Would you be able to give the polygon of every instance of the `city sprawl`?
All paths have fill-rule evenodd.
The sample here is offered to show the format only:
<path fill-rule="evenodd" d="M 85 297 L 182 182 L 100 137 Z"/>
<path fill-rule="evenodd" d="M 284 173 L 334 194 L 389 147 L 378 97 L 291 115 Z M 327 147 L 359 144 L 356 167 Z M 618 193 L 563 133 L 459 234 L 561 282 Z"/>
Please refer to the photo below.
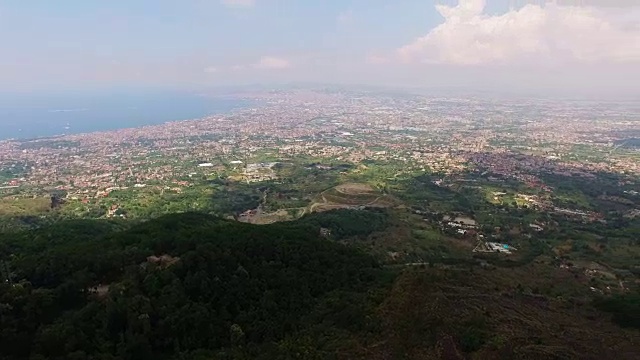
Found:
<path fill-rule="evenodd" d="M 401 338 L 388 340 L 396 324 L 369 328 L 374 340 L 366 347 L 386 351 L 376 346 L 421 332 L 427 324 L 451 328 L 467 353 L 482 350 L 489 360 L 508 342 L 531 350 L 530 334 L 537 334 L 535 356 L 578 349 L 581 354 L 633 351 L 638 335 L 626 327 L 638 325 L 636 294 L 640 279 L 640 129 L 638 104 L 524 99 L 457 98 L 347 91 L 282 90 L 240 94 L 254 105 L 236 112 L 139 128 L 25 140 L 0 141 L 0 234 L 4 238 L 5 285 L 17 291 L 25 286 L 11 283 L 24 275 L 47 286 L 53 268 L 65 275 L 71 261 L 78 270 L 71 275 L 83 297 L 109 307 L 135 281 L 155 292 L 156 285 L 170 278 L 191 263 L 196 274 L 183 285 L 199 297 L 202 275 L 226 265 L 232 284 L 257 284 L 256 275 L 283 285 L 287 292 L 297 276 L 276 267 L 296 263 L 315 279 L 319 273 L 333 280 L 371 266 L 344 261 L 355 269 L 327 273 L 330 260 L 318 258 L 318 250 L 300 259 L 295 251 L 277 246 L 343 246 L 376 260 L 376 270 L 398 274 L 393 286 L 381 285 L 386 297 L 373 299 L 372 316 L 412 324 Z M 239 300 L 206 318 L 206 324 L 222 322 L 219 339 L 239 329 L 223 317 Z M 228 254 L 222 243 L 235 248 L 241 262 L 200 258 L 213 250 Z M 258 289 L 255 300 L 268 307 L 270 293 Z M 117 282 L 110 273 L 130 273 L 130 282 Z M 340 311 L 357 302 L 348 297 L 338 301 Z M 238 321 L 256 334 L 257 321 Z M 203 302 L 234 290 L 215 290 Z M 350 286 L 359 286 L 363 277 L 344 281 Z M 134 312 L 132 324 L 149 318 Z M 426 335 L 405 346 L 414 350 Z M 190 317 L 193 307 L 183 307 L 182 315 Z M 180 306 L 168 305 L 160 308 L 174 311 Z M 170 245 L 189 250 L 182 255 Z M 62 238 L 75 245 L 71 252 Z M 87 269 L 105 276 L 88 276 Z M 28 252 L 31 258 L 16 255 Z"/>
<path fill-rule="evenodd" d="M 221 115 L 154 126 L 23 141 L 4 141 L 0 143 L 0 165 L 5 173 L 15 172 L 16 178 L 3 177 L 3 187 L 18 187 L 11 195 L 20 196 L 39 195 L 55 189 L 67 191 L 71 197 L 94 198 L 112 189 L 147 183 L 178 188 L 188 186 L 194 182 L 191 178 L 218 172 L 242 175 L 242 167 L 230 166 L 235 161 L 250 161 L 267 155 L 281 161 L 298 156 L 341 161 L 357 165 L 367 160 L 402 164 L 399 170 L 403 173 L 426 171 L 451 175 L 481 168 L 530 183 L 536 183 L 538 172 L 589 177 L 595 172 L 608 172 L 632 176 L 640 174 L 640 164 L 637 146 L 640 124 L 637 118 L 637 107 L 583 102 L 466 100 L 415 96 L 383 96 L 298 91 L 292 92 L 279 91 L 250 96 L 261 105 L 228 115 Z M 197 166 L 203 163 L 213 163 L 215 172 L 208 166 Z"/>

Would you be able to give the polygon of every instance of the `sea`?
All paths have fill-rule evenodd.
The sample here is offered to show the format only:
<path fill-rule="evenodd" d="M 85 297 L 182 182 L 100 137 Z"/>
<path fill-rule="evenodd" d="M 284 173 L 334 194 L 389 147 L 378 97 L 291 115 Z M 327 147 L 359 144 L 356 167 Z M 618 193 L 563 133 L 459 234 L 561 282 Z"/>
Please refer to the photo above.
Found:
<path fill-rule="evenodd" d="M 198 93 L 160 91 L 127 91 L 129 92 L 91 93 L 23 94 L 0 94 L 0 140 L 15 139 L 27 139 L 119 129 L 161 124 L 166 122 L 200 118 L 208 115 L 228 113 L 233 110 L 249 107 L 250 103 L 245 100 L 228 97 L 213 97 Z"/>

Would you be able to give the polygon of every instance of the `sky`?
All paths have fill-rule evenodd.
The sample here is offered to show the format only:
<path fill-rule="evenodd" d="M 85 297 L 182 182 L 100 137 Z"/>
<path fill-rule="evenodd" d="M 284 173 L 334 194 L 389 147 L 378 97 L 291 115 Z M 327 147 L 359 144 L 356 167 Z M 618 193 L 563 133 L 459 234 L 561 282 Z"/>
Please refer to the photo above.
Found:
<path fill-rule="evenodd" d="M 40 90 L 76 90 L 102 88 L 135 87 L 187 89 L 249 84 L 276 84 L 308 82 L 436 88 L 440 87 L 491 90 L 551 93 L 640 94 L 640 0 L 267 0 L 0 0 L 0 92 Z"/>

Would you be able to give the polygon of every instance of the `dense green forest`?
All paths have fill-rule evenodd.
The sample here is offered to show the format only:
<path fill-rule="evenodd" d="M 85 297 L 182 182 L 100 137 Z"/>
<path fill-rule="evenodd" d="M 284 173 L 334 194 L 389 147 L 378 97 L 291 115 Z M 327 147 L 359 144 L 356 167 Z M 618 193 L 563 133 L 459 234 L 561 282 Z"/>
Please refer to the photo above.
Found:
<path fill-rule="evenodd" d="M 566 279 L 562 272 L 551 272 L 529 260 L 505 264 L 490 260 L 495 266 L 474 266 L 472 260 L 455 265 L 388 266 L 350 245 L 393 226 L 387 210 L 347 210 L 343 209 L 308 215 L 296 221 L 257 226 L 199 213 L 170 214 L 149 221 L 101 220 L 72 220 L 34 224 L 31 229 L 0 233 L 0 359 L 93 359 L 97 360 L 152 359 L 483 359 L 597 359 L 606 358 L 635 359 L 638 330 L 638 295 L 633 293 L 586 302 L 581 296 L 568 297 L 575 279 Z"/>
<path fill-rule="evenodd" d="M 118 359 L 227 358 L 287 358 L 308 346 L 318 356 L 338 345 L 331 342 L 344 338 L 340 332 L 361 331 L 374 325 L 366 315 L 367 303 L 375 300 L 371 292 L 389 278 L 383 268 L 370 256 L 320 237 L 318 223 L 333 229 L 337 235 L 353 235 L 368 228 L 357 229 L 344 213 L 305 218 L 301 222 L 276 224 L 260 227 L 193 213 L 166 216 L 130 227 L 124 222 L 89 221 L 66 221 L 33 231 L 3 235 L 0 248 L 6 281 L 0 287 L 0 354 L 7 359 Z M 374 220 L 382 215 L 370 214 Z"/>

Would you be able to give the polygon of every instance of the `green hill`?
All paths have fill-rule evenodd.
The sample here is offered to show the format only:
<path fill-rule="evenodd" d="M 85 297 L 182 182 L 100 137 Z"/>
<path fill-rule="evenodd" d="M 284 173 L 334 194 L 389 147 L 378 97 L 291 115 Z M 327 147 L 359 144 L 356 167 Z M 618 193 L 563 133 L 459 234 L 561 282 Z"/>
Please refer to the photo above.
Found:
<path fill-rule="evenodd" d="M 47 358 L 54 359 L 150 359 L 199 358 L 278 358 L 307 347 L 319 356 L 325 351 L 334 350 L 345 338 L 339 334 L 359 331 L 369 326 L 366 315 L 370 294 L 384 278 L 385 271 L 370 256 L 320 237 L 319 227 L 310 224 L 318 219 L 258 227 L 201 214 L 188 213 L 165 216 L 122 230 L 119 224 L 93 221 L 66 222 L 31 232 L 17 233 L 3 238 L 2 255 L 12 282 L 0 285 L 1 334 L 0 339 L 0 354 L 7 359 Z"/>
<path fill-rule="evenodd" d="M 343 244 L 342 239 L 364 237 L 387 226 L 389 214 L 382 210 L 368 211 L 339 210 L 310 215 L 296 221 L 257 226 L 197 213 L 172 214 L 141 223 L 83 220 L 60 222 L 29 231 L 0 234 L 0 265 L 3 281 L 0 285 L 0 359 L 334 359 L 568 359 L 635 358 L 638 349 L 636 324 L 637 296 L 597 301 L 598 311 L 579 291 L 572 295 L 560 288 L 577 281 L 566 272 L 552 272 L 536 262 L 509 268 L 473 266 L 468 261 L 458 265 L 383 267 L 374 257 Z M 545 293 L 544 281 L 555 284 L 554 292 Z M 615 326 L 611 318 L 627 328 Z"/>

